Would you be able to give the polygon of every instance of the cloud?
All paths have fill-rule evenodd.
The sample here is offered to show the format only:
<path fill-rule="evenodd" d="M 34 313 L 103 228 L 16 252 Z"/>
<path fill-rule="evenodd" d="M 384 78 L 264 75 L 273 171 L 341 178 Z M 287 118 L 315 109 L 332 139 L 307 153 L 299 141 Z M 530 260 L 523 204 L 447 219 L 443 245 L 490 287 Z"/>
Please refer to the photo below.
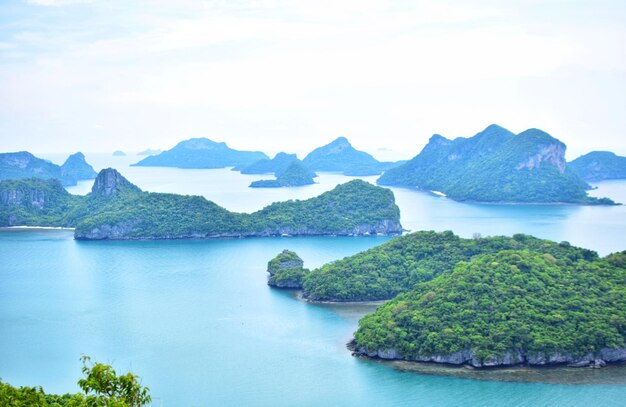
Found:
<path fill-rule="evenodd" d="M 50 7 L 56 7 L 72 5 L 79 4 L 91 3 L 95 0 L 26 0 L 27 4 Z"/>

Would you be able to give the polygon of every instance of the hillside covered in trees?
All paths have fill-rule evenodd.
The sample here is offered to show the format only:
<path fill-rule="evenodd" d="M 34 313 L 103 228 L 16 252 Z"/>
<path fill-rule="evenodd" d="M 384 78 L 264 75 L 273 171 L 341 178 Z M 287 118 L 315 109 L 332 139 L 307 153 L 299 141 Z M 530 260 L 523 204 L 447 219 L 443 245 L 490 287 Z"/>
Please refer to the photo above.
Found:
<path fill-rule="evenodd" d="M 0 226 L 12 226 L 25 225 L 75 227 L 75 238 L 80 239 L 163 239 L 306 235 L 334 235 L 399 234 L 402 230 L 399 220 L 399 211 L 391 191 L 359 180 L 355 180 L 338 186 L 332 190 L 307 200 L 296 200 L 274 203 L 252 214 L 231 212 L 202 197 L 171 194 L 143 192 L 114 169 L 107 169 L 100 172 L 94 183 L 91 193 L 84 197 L 71 195 L 56 181 L 46 181 L 35 179 L 0 181 Z"/>

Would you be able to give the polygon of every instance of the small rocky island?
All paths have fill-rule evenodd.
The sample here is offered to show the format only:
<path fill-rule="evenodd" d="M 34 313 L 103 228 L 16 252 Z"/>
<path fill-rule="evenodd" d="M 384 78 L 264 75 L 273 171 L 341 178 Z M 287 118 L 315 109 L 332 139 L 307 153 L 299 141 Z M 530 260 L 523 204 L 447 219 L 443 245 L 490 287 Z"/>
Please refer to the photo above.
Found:
<path fill-rule="evenodd" d="M 285 168 L 276 172 L 276 180 L 263 180 L 255 181 L 250 184 L 250 187 L 255 188 L 267 188 L 290 187 L 309 185 L 314 184 L 313 176 L 308 168 L 306 168 L 300 160 L 294 160 Z"/>
<path fill-rule="evenodd" d="M 392 191 L 358 180 L 351 181 L 311 199 L 276 202 L 252 214 L 231 212 L 200 196 L 186 196 L 173 194 L 145 192 L 128 181 L 114 169 L 109 168 L 101 171 L 95 181 L 91 193 L 85 196 L 70 195 L 57 180 L 26 179 L 0 181 L 0 226 L 54 226 L 75 227 L 75 239 L 93 240 L 112 239 L 124 240 L 142 239 L 232 238 L 293 235 L 298 236 L 354 235 L 367 235 L 372 234 L 393 235 L 402 233 L 398 211 Z"/>
<path fill-rule="evenodd" d="M 267 272 L 269 273 L 268 281 L 268 285 L 280 288 L 301 288 L 304 275 L 310 270 L 303 268 L 303 261 L 295 252 L 285 249 L 285 250 L 268 262 Z"/>

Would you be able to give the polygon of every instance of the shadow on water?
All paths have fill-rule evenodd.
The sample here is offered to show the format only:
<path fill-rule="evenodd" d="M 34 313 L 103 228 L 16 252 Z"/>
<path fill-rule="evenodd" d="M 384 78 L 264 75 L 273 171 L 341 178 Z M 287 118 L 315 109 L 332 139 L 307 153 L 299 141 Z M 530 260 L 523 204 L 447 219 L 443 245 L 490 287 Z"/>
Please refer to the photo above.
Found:
<path fill-rule="evenodd" d="M 519 366 L 507 368 L 477 369 L 467 366 L 458 367 L 454 366 L 425 363 L 398 361 L 388 361 L 360 358 L 363 363 L 368 363 L 388 366 L 400 372 L 424 375 L 432 375 L 474 380 L 502 382 L 537 383 L 575 385 L 626 385 L 626 363 L 618 364 L 612 364 L 600 369 L 588 368 L 572 368 L 564 366 L 546 367 L 535 367 Z"/>

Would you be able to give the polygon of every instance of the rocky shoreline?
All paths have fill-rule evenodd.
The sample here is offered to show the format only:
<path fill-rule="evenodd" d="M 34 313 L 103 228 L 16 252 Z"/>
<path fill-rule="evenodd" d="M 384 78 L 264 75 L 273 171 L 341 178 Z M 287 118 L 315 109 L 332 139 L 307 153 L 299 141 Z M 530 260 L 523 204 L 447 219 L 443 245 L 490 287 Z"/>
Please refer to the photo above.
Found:
<path fill-rule="evenodd" d="M 493 368 L 519 366 L 541 367 L 546 366 L 557 366 L 602 368 L 608 364 L 626 362 L 626 348 L 605 348 L 596 353 L 591 353 L 581 356 L 575 356 L 569 353 L 555 353 L 551 354 L 541 353 L 527 353 L 521 350 L 509 351 L 500 356 L 481 359 L 477 358 L 471 350 L 464 350 L 448 355 L 423 355 L 410 359 L 404 357 L 395 349 L 369 351 L 363 347 L 359 347 L 353 338 L 347 345 L 353 356 L 392 361 L 418 362 L 457 366 L 470 366 L 474 368 Z"/>

